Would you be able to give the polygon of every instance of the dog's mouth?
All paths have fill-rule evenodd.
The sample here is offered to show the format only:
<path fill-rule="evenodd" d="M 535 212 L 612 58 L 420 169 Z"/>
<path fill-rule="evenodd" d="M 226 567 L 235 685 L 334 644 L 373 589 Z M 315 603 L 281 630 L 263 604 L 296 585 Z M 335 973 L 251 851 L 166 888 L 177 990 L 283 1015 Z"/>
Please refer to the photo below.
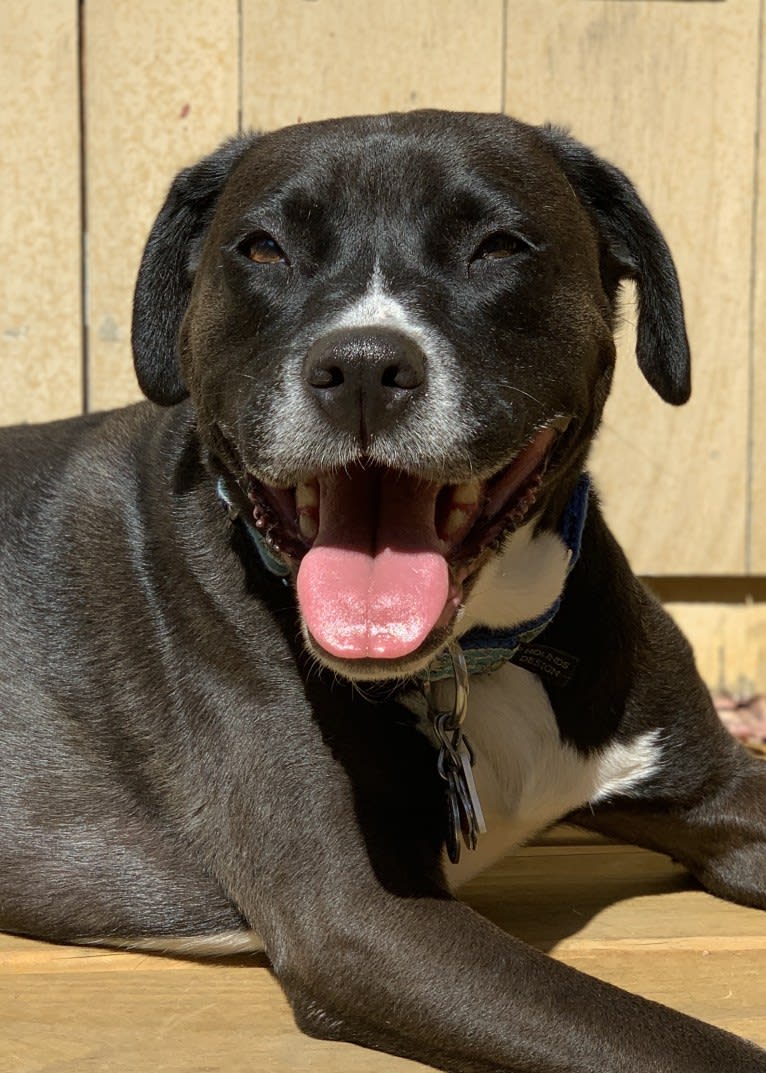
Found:
<path fill-rule="evenodd" d="M 540 428 L 507 465 L 487 479 L 451 484 L 428 481 L 393 469 L 359 463 L 337 472 L 321 473 L 289 489 L 275 488 L 249 475 L 246 482 L 255 525 L 271 550 L 297 572 L 297 595 L 305 626 L 316 650 L 337 660 L 399 661 L 421 653 L 432 634 L 443 637 L 463 601 L 464 587 L 489 552 L 526 519 L 536 501 L 562 422 Z"/>

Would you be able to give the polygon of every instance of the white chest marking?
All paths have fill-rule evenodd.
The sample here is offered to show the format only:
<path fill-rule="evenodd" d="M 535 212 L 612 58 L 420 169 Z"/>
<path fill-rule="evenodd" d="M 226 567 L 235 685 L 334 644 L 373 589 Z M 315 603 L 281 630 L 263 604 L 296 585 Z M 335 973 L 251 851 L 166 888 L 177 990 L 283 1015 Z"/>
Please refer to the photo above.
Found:
<path fill-rule="evenodd" d="M 538 617 L 548 610 L 561 594 L 564 587 L 572 554 L 557 534 L 549 531 L 534 534 L 534 523 L 527 523 L 507 538 L 503 552 L 484 566 L 467 600 L 459 622 L 459 634 L 463 633 L 476 626 L 495 628 L 509 628 Z"/>
<path fill-rule="evenodd" d="M 476 852 L 463 851 L 458 866 L 447 865 L 447 875 L 454 888 L 476 875 L 543 828 L 580 806 L 601 801 L 617 793 L 628 794 L 657 769 L 661 754 L 657 731 L 651 731 L 625 743 L 615 743 L 586 756 L 561 740 L 555 717 L 546 693 L 537 676 L 510 663 L 492 674 L 472 678 L 468 714 L 464 728 L 475 753 L 474 772 L 489 832 L 480 838 Z"/>

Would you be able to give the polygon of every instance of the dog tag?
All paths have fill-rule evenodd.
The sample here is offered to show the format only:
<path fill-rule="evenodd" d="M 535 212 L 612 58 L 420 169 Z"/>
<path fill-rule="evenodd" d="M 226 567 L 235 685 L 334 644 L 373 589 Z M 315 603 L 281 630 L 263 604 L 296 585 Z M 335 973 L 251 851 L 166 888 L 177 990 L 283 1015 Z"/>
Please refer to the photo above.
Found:
<path fill-rule="evenodd" d="M 458 790 L 453 780 L 448 775 L 447 780 L 447 802 L 448 818 L 446 836 L 445 840 L 448 856 L 451 862 L 455 863 L 459 862 L 461 839 L 464 835 Z"/>
<path fill-rule="evenodd" d="M 485 834 L 487 829 L 473 773 L 473 754 L 465 737 L 461 737 L 458 749 L 461 759 L 461 766 L 463 778 L 474 817 L 478 833 Z"/>
<path fill-rule="evenodd" d="M 439 772 L 446 783 L 448 818 L 446 843 L 449 859 L 455 864 L 459 860 L 461 839 L 471 851 L 476 848 L 479 834 L 486 832 L 486 826 L 472 770 L 473 754 L 469 744 L 459 730 L 444 733 L 444 725 L 449 719 L 448 713 L 439 713 L 435 720 L 437 734 L 442 742 L 438 762 Z"/>
<path fill-rule="evenodd" d="M 479 834 L 487 831 L 472 771 L 472 753 L 465 739 L 461 736 L 450 755 L 446 765 L 446 773 L 448 804 L 452 837 L 447 842 L 448 853 L 452 863 L 458 863 L 460 852 L 460 835 L 468 849 L 473 850 L 477 847 Z"/>
<path fill-rule="evenodd" d="M 467 710 L 468 688 L 468 674 L 462 650 L 456 642 L 446 649 L 451 662 L 455 686 L 455 693 L 452 711 L 440 711 L 433 704 L 429 679 L 425 681 L 423 690 L 434 731 L 439 743 L 438 771 L 446 783 L 447 813 L 447 827 L 446 846 L 451 863 L 459 862 L 461 841 L 470 849 L 476 849 L 479 833 L 486 833 L 486 825 L 473 774 L 473 753 L 461 729 Z"/>

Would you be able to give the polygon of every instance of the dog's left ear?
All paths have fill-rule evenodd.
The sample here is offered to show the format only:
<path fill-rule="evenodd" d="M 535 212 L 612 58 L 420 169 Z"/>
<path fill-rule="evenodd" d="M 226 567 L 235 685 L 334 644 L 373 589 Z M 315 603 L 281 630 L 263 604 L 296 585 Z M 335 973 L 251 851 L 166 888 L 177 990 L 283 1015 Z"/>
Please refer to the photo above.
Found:
<path fill-rule="evenodd" d="M 601 241 L 601 271 L 605 289 L 610 301 L 615 297 L 620 281 L 627 278 L 635 280 L 638 296 L 637 361 L 646 379 L 665 401 L 677 405 L 687 402 L 691 391 L 690 357 L 678 277 L 667 243 L 631 182 L 619 169 L 603 160 L 560 128 L 546 126 L 539 129 L 545 141 L 553 151 L 575 193 L 592 215 Z"/>
<path fill-rule="evenodd" d="M 138 274 L 133 303 L 132 342 L 136 372 L 140 387 L 148 398 L 162 405 L 173 405 L 189 395 L 178 364 L 178 344 L 180 327 L 190 299 L 196 262 L 219 197 L 232 171 L 258 138 L 256 134 L 233 138 L 198 163 L 180 172 L 174 181 L 149 235 Z"/>

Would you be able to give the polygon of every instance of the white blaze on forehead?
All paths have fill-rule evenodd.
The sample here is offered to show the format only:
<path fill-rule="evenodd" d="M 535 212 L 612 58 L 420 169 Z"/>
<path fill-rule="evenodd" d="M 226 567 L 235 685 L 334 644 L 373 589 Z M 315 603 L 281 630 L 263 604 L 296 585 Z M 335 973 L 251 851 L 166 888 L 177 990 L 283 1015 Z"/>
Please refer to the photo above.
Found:
<path fill-rule="evenodd" d="M 366 327 L 381 327 L 400 332 L 418 344 L 426 358 L 429 382 L 433 400 L 440 408 L 449 406 L 459 409 L 461 395 L 457 385 L 459 372 L 453 348 L 443 336 L 420 315 L 408 309 L 400 299 L 385 291 L 385 281 L 380 265 L 376 261 L 366 292 L 352 303 L 325 327 L 327 332 Z M 456 411 L 453 416 L 456 421 L 459 415 Z"/>
<path fill-rule="evenodd" d="M 399 299 L 385 292 L 385 282 L 380 265 L 376 262 L 366 292 L 342 312 L 328 327 L 329 331 L 349 328 L 371 326 L 381 326 L 396 329 L 421 343 L 425 351 L 427 343 L 437 340 L 437 334 L 420 318 L 407 309 Z"/>
<path fill-rule="evenodd" d="M 380 264 L 375 262 L 366 291 L 322 327 L 321 336 L 354 328 L 381 327 L 397 332 L 415 342 L 425 357 L 428 382 L 427 395 L 417 416 L 417 442 L 433 457 L 445 458 L 463 449 L 474 427 L 467 410 L 460 366 L 453 344 L 443 336 L 439 329 L 428 323 L 424 314 L 411 309 L 399 298 L 387 292 L 385 280 Z M 409 428 L 410 437 L 415 429 Z"/>

